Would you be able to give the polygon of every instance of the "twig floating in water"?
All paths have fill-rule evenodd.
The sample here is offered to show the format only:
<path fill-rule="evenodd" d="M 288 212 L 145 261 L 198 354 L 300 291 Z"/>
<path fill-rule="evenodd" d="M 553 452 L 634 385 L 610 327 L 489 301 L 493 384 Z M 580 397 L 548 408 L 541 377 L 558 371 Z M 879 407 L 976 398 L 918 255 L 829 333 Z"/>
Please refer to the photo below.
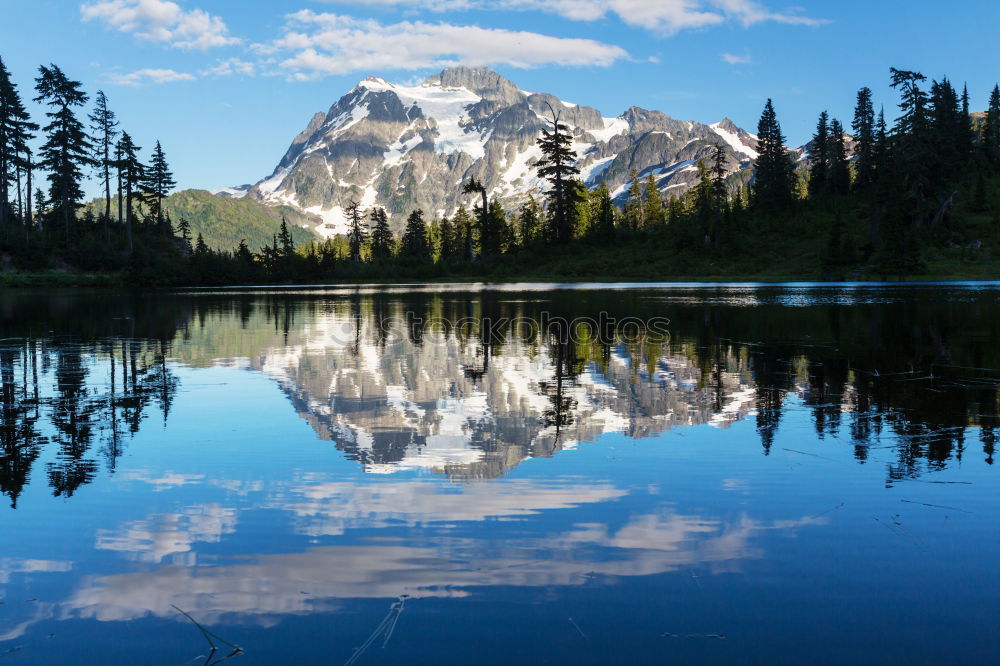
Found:
<path fill-rule="evenodd" d="M 837 462 L 833 460 L 833 459 L 811 453 L 796 450 L 787 448 L 784 448 L 783 450 L 803 455 L 814 457 L 833 462 Z"/>
<path fill-rule="evenodd" d="M 382 648 L 386 647 L 393 633 L 399 618 L 404 609 L 406 599 L 408 595 L 403 595 L 391 604 L 389 611 L 372 633 L 361 646 L 355 649 L 354 654 L 345 662 L 345 666 L 350 666 L 356 663 L 363 655 L 375 642 L 380 636 L 384 636 Z"/>
<path fill-rule="evenodd" d="M 954 507 L 933 504 L 909 500 L 901 499 L 900 502 L 906 503 L 915 504 L 927 507 L 944 509 L 949 510 L 958 511 L 963 513 L 967 513 L 971 514 L 972 512 L 962 509 Z"/>
<path fill-rule="evenodd" d="M 205 662 L 205 666 L 212 666 L 232 658 L 243 654 L 243 649 L 240 647 L 223 639 L 206 628 L 199 623 L 189 614 L 175 605 L 170 606 L 187 618 L 202 634 L 210 646 L 210 651 Z M 226 656 L 219 659 L 213 662 L 212 660 L 215 654 L 218 650 L 218 646 L 214 644 L 213 638 L 234 650 Z"/>
<path fill-rule="evenodd" d="M 576 629 L 583 638 L 588 641 L 590 640 L 589 638 L 582 630 L 577 624 L 572 617 L 569 617 L 568 620 Z"/>
<path fill-rule="evenodd" d="M 660 636 L 670 638 L 695 639 L 704 639 L 725 640 L 727 635 L 723 634 L 678 634 L 667 632 L 663 632 Z"/>

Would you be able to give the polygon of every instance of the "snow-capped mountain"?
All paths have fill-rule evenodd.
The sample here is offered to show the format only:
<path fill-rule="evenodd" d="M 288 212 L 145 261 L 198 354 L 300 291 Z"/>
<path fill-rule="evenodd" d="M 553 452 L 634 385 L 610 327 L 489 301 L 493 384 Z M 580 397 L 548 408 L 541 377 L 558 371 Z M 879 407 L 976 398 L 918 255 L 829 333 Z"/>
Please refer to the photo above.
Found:
<path fill-rule="evenodd" d="M 727 119 L 711 125 L 676 120 L 660 112 L 631 107 L 617 118 L 604 118 L 596 109 L 564 102 L 549 94 L 527 92 L 488 68 L 449 68 L 415 86 L 396 85 L 379 78 L 364 79 L 325 113 L 317 113 L 295 139 L 273 173 L 247 190 L 240 188 L 224 192 L 226 196 L 246 195 L 270 204 L 289 204 L 323 219 L 315 231 L 322 237 L 345 231 L 343 207 L 353 199 L 367 208 L 377 204 L 387 209 L 397 230 L 409 212 L 420 207 L 429 217 L 450 214 L 461 204 L 471 205 L 473 199 L 461 193 L 462 182 L 474 176 L 508 207 L 544 190 L 545 183 L 536 176 L 534 165 L 541 155 L 536 143 L 542 129 L 551 125 L 552 109 L 572 131 L 582 179 L 591 187 L 605 181 L 616 197 L 624 196 L 634 168 L 643 178 L 653 172 L 661 191 L 667 194 L 683 194 L 695 180 L 697 160 L 708 159 L 715 145 L 726 148 L 730 173 L 747 170 L 756 154 L 756 138 Z"/>

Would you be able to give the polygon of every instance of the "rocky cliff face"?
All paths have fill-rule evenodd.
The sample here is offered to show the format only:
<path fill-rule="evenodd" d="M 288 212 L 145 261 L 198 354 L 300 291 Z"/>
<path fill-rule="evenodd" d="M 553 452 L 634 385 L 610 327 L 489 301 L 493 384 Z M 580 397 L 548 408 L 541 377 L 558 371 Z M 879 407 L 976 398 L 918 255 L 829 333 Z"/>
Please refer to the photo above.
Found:
<path fill-rule="evenodd" d="M 545 183 L 536 176 L 534 165 L 541 155 L 536 142 L 543 128 L 550 126 L 553 110 L 573 132 L 581 177 L 591 188 L 605 181 L 616 197 L 623 197 L 634 169 L 644 178 L 652 172 L 665 195 L 683 194 L 694 183 L 697 160 L 709 158 L 715 145 L 722 145 L 727 153 L 727 168 L 734 174 L 749 168 L 756 153 L 756 138 L 727 120 L 712 125 L 676 120 L 660 112 L 632 107 L 617 118 L 604 118 L 596 109 L 567 103 L 551 95 L 524 91 L 497 73 L 485 68 L 452 68 L 430 77 L 421 86 L 398 86 L 382 79 L 367 78 L 334 104 L 327 113 L 317 113 L 295 139 L 273 173 L 247 190 L 227 191 L 230 196 L 246 195 L 270 204 L 287 204 L 323 219 L 315 230 L 321 237 L 344 232 L 343 208 L 353 199 L 366 207 L 385 206 L 397 231 L 410 211 L 421 207 L 429 217 L 451 214 L 460 204 L 472 204 L 472 198 L 461 193 L 461 182 L 474 176 L 508 207 L 544 190 Z"/>

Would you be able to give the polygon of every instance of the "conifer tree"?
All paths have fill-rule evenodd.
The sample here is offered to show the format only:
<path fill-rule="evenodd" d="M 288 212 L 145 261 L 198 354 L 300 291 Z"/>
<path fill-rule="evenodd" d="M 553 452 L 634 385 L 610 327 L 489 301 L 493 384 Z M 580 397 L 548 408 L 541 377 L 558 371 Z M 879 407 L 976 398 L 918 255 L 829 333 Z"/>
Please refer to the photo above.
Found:
<path fill-rule="evenodd" d="M 541 238 L 541 216 L 539 206 L 533 195 L 529 195 L 528 201 L 523 204 L 519 213 L 519 230 L 520 244 L 524 247 L 530 247 L 536 244 Z"/>
<path fill-rule="evenodd" d="M 182 217 L 178 224 L 177 230 L 181 239 L 188 248 L 191 249 L 191 226 L 187 219 Z M 245 239 L 241 241 L 245 247 Z"/>
<path fill-rule="evenodd" d="M 548 193 L 549 203 L 549 240 L 554 243 L 565 243 L 573 237 L 575 223 L 574 214 L 578 202 L 579 190 L 571 185 L 573 178 L 581 172 L 575 165 L 577 156 L 572 147 L 572 136 L 569 132 L 567 126 L 560 123 L 559 116 L 550 106 L 553 116 L 552 130 L 544 129 L 538 143 L 544 157 L 536 163 L 536 168 L 539 176 L 549 181 L 551 187 Z"/>
<path fill-rule="evenodd" d="M 663 203 L 654 175 L 650 172 L 645 185 L 643 215 L 645 227 L 650 228 L 659 228 L 665 224 L 665 217 Z"/>
<path fill-rule="evenodd" d="M 105 225 L 111 217 L 111 171 L 114 164 L 113 156 L 115 144 L 119 134 L 118 128 L 119 124 L 113 111 L 108 108 L 107 99 L 104 92 L 100 90 L 95 94 L 95 107 L 93 113 L 89 116 L 94 144 L 94 160 L 99 171 L 105 194 Z"/>
<path fill-rule="evenodd" d="M 933 185 L 931 172 L 936 160 L 930 135 L 929 101 L 927 95 L 919 86 L 927 78 L 921 73 L 890 68 L 891 86 L 900 91 L 901 99 L 899 105 L 901 113 L 894 124 L 890 149 L 890 156 L 894 170 L 893 194 L 899 199 L 894 214 L 908 217 L 913 221 L 919 220 L 928 210 Z"/>
<path fill-rule="evenodd" d="M 2 59 L 0 59 L 0 225 L 7 224 L 11 201 L 9 189 L 12 182 L 19 179 L 21 173 L 27 170 L 28 212 L 19 211 L 26 225 L 30 219 L 31 166 L 30 149 L 27 144 L 34 136 L 33 132 L 39 127 L 30 121 L 30 117 Z M 18 184 L 17 193 L 20 199 L 20 185 Z"/>
<path fill-rule="evenodd" d="M 830 136 L 829 118 L 828 113 L 824 110 L 819 117 L 816 130 L 811 143 L 809 186 L 809 197 L 816 197 L 826 193 L 829 187 L 831 161 L 830 150 L 831 145 Z"/>
<path fill-rule="evenodd" d="M 693 205 L 702 233 L 702 240 L 710 241 L 712 223 L 716 214 L 714 188 L 710 172 L 704 161 L 700 160 L 697 163 L 697 183 L 692 191 Z"/>
<path fill-rule="evenodd" d="M 863 191 L 870 187 L 874 182 L 875 175 L 876 125 L 871 88 L 865 87 L 858 91 L 852 126 L 855 141 L 856 189 Z"/>
<path fill-rule="evenodd" d="M 375 207 L 370 211 L 371 229 L 371 258 L 375 261 L 386 261 L 392 257 L 394 237 L 388 223 L 388 219 L 386 211 L 381 207 Z"/>
<path fill-rule="evenodd" d="M 287 260 L 293 257 L 295 253 L 295 244 L 288 227 L 286 219 L 282 216 L 282 221 L 280 227 L 275 248 L 282 259 Z"/>
<path fill-rule="evenodd" d="M 989 164 L 995 169 L 1000 168 L 1000 85 L 996 85 L 990 96 L 985 120 L 983 127 L 981 143 L 983 154 Z"/>
<path fill-rule="evenodd" d="M 37 101 L 47 105 L 52 109 L 45 114 L 51 121 L 44 128 L 46 140 L 41 149 L 38 166 L 48 171 L 49 199 L 63 219 L 65 230 L 68 237 L 70 224 L 84 195 L 80 185 L 83 175 L 83 168 L 93 164 L 92 156 L 93 148 L 83 126 L 73 109 L 85 105 L 89 97 L 81 90 L 81 84 L 68 78 L 59 67 L 53 64 L 48 67 L 41 66 L 36 81 Z"/>
<path fill-rule="evenodd" d="M 159 226 L 163 227 L 163 201 L 176 186 L 176 182 L 170 169 L 159 141 L 157 141 L 154 148 L 150 163 L 145 171 L 142 187 L 146 198 L 150 205 L 151 212 L 156 218 Z"/>
<path fill-rule="evenodd" d="M 461 244 L 455 227 L 452 222 L 448 217 L 444 217 L 441 221 L 439 229 L 439 260 L 444 263 L 452 262 L 459 257 L 461 253 Z"/>
<path fill-rule="evenodd" d="M 713 150 L 712 166 L 710 173 L 712 179 L 713 199 L 713 208 L 717 213 L 721 213 L 726 207 L 728 196 L 728 187 L 726 181 L 727 172 L 725 148 L 721 145 L 716 145 Z"/>
<path fill-rule="evenodd" d="M 129 252 L 133 252 L 134 246 L 133 231 L 134 221 L 134 200 L 140 193 L 140 187 L 144 179 L 145 168 L 138 158 L 138 152 L 142 149 L 135 145 L 130 135 L 123 131 L 121 137 L 116 144 L 117 164 L 121 186 L 124 191 L 126 240 Z"/>
<path fill-rule="evenodd" d="M 643 224 L 642 189 L 639 181 L 637 169 L 633 168 L 631 174 L 631 183 L 627 193 L 627 197 L 624 208 L 624 220 L 626 228 L 630 231 L 636 231 L 642 228 Z"/>
<path fill-rule="evenodd" d="M 970 99 L 968 91 L 967 84 L 964 84 L 961 99 L 962 136 L 960 148 L 964 163 L 968 163 L 973 153 L 973 136 L 972 117 L 970 111 Z"/>
<path fill-rule="evenodd" d="M 850 189 L 850 168 L 847 153 L 847 149 L 843 127 L 839 120 L 833 119 L 831 124 L 830 151 L 829 189 L 832 194 L 839 196 L 846 195 Z"/>
<path fill-rule="evenodd" d="M 592 232 L 598 239 L 609 240 L 615 236 L 615 208 L 610 195 L 610 191 L 606 182 L 602 181 L 598 187 L 594 189 L 591 196 L 596 200 L 593 218 Z"/>
<path fill-rule="evenodd" d="M 463 194 L 478 194 L 481 198 L 481 206 L 474 205 L 473 209 L 476 214 L 480 249 L 480 256 L 489 256 L 496 242 L 494 236 L 496 230 L 492 228 L 491 222 L 488 218 L 489 208 L 487 191 L 483 183 L 472 176 L 463 185 Z"/>
<path fill-rule="evenodd" d="M 348 233 L 349 253 L 352 261 L 359 264 L 361 260 L 362 249 L 368 236 L 368 230 L 359 203 L 352 200 L 348 204 L 344 210 L 344 214 L 347 221 L 348 229 Z"/>
<path fill-rule="evenodd" d="M 574 213 L 574 221 L 573 238 L 583 237 L 588 234 L 591 226 L 591 218 L 589 197 L 590 191 L 582 181 L 576 179 L 571 181 L 572 186 L 575 190 L 573 197 L 576 202 Z"/>
<path fill-rule="evenodd" d="M 494 199 L 488 206 L 484 214 L 480 214 L 479 236 L 480 248 L 480 256 L 484 258 L 498 257 L 503 251 L 506 239 L 507 223 L 505 212 L 499 202 Z"/>
<path fill-rule="evenodd" d="M 460 206 L 453 219 L 456 234 L 458 237 L 462 247 L 462 253 L 465 261 L 470 262 L 474 259 L 474 223 L 472 218 L 468 211 L 464 206 Z"/>
<path fill-rule="evenodd" d="M 941 81 L 933 81 L 931 87 L 929 116 L 931 148 L 934 161 L 932 178 L 948 181 L 952 181 L 964 172 L 968 155 L 964 152 L 968 137 L 968 117 L 963 115 L 959 96 L 946 77 Z"/>
<path fill-rule="evenodd" d="M 430 258 L 426 226 L 421 209 L 417 209 L 409 215 L 403 235 L 401 252 L 402 256 L 419 261 L 424 261 Z"/>
<path fill-rule="evenodd" d="M 784 138 L 774 109 L 772 99 L 768 99 L 758 125 L 758 157 L 755 161 L 756 179 L 752 187 L 753 205 L 762 210 L 772 212 L 786 209 L 793 204 L 794 164 L 784 145 Z"/>
<path fill-rule="evenodd" d="M 876 124 L 875 144 L 874 153 L 874 180 L 877 181 L 888 176 L 888 160 L 889 142 L 888 129 L 883 108 L 880 110 Z"/>

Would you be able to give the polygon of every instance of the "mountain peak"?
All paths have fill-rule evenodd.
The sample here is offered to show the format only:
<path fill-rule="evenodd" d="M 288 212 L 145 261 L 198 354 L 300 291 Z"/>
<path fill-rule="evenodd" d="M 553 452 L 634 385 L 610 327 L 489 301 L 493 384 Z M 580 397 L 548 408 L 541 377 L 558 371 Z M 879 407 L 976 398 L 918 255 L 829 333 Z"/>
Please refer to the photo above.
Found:
<path fill-rule="evenodd" d="M 463 87 L 485 99 L 508 104 L 517 102 L 524 96 L 524 92 L 520 90 L 516 84 L 487 67 L 471 67 L 460 66 L 445 69 L 427 79 L 424 84 L 453 88 Z"/>

